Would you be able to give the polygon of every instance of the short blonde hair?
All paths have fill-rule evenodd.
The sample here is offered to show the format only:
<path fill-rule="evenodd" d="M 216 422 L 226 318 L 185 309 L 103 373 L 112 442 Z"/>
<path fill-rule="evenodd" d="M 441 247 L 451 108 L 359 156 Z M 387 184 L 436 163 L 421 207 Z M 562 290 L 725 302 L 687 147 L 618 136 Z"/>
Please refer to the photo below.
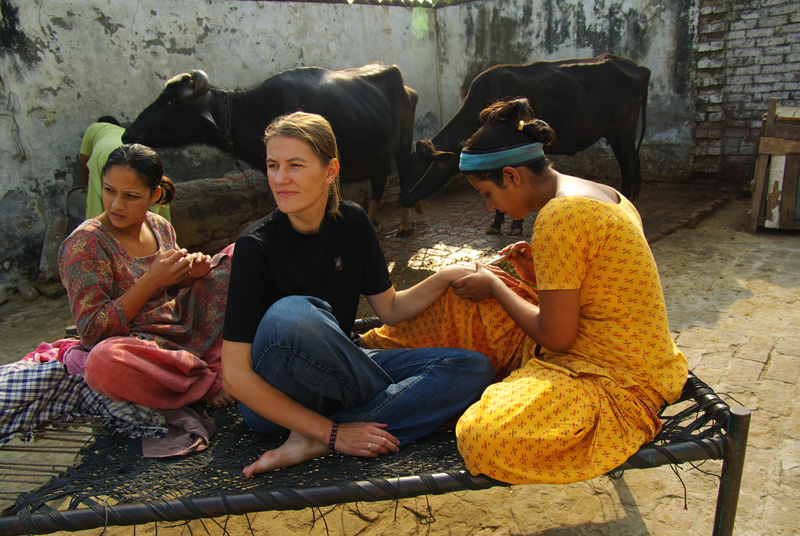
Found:
<path fill-rule="evenodd" d="M 273 136 L 282 136 L 305 141 L 310 145 L 325 167 L 335 158 L 339 160 L 338 146 L 330 123 L 320 115 L 298 111 L 280 116 L 271 122 L 265 130 L 263 140 L 266 145 Z M 339 210 L 340 194 L 340 178 L 338 173 L 330 186 L 328 200 L 326 206 L 326 214 L 333 217 L 342 216 Z"/>

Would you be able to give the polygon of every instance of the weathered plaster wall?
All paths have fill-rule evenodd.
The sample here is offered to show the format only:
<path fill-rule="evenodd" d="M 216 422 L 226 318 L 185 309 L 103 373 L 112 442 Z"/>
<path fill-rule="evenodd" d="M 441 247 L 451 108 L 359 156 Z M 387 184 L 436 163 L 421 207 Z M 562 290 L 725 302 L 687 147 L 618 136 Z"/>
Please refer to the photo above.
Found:
<path fill-rule="evenodd" d="M 646 136 L 641 151 L 644 181 L 685 180 L 688 176 L 692 142 L 691 127 L 692 113 L 691 62 L 694 33 L 695 8 L 692 0 L 665 2 L 658 0 L 570 0 L 531 2 L 527 0 L 489 0 L 438 9 L 436 15 L 438 33 L 440 94 L 450 96 L 465 95 L 471 81 L 476 75 L 492 65 L 569 58 L 593 57 L 603 53 L 612 53 L 627 57 L 651 70 Z M 557 167 L 568 172 L 581 172 L 590 177 L 619 179 L 619 171 L 610 150 L 602 140 L 591 148 L 572 157 L 554 157 Z M 450 118 L 461 102 L 450 98 L 442 104 L 441 117 Z"/>
<path fill-rule="evenodd" d="M 76 160 L 84 128 L 102 114 L 116 115 L 125 125 L 155 98 L 172 75 L 200 67 L 208 73 L 213 86 L 247 88 L 286 68 L 308 65 L 343 68 L 379 61 L 400 66 L 409 85 L 425 96 L 436 94 L 433 10 L 413 7 L 314 3 L 171 0 L 106 0 L 0 0 L 2 47 L 0 51 L 0 100 L 10 103 L 0 114 L 0 285 L 14 287 L 19 276 L 36 277 L 40 260 L 51 267 L 64 215 L 66 194 L 80 179 Z M 217 176 L 235 167 L 229 157 L 213 149 L 192 149 L 187 159 L 182 151 L 158 151 L 166 157 L 166 173 L 176 180 Z M 427 97 L 417 107 L 426 116 L 437 100 Z M 47 235 L 52 236 L 46 252 L 41 249 Z M 186 166 L 198 158 L 203 165 Z"/>
<path fill-rule="evenodd" d="M 627 56 L 652 69 L 647 135 L 642 151 L 645 180 L 684 180 L 690 159 L 692 107 L 691 56 L 697 0 L 660 1 L 652 0 L 481 0 L 437 8 L 394 5 L 365 5 L 340 3 L 198 0 L 0 0 L 0 100 L 6 105 L 0 115 L 0 283 L 13 288 L 20 277 L 53 276 L 56 248 L 66 227 L 66 195 L 78 182 L 77 154 L 84 128 L 102 114 L 114 114 L 127 123 L 155 98 L 169 77 L 198 67 L 206 71 L 214 85 L 229 88 L 250 86 L 284 69 L 310 64 L 339 69 L 378 61 L 401 66 L 406 82 L 420 94 L 415 131 L 418 138 L 430 138 L 456 110 L 471 79 L 480 71 L 496 63 L 593 56 L 607 51 Z M 220 176 L 234 167 L 230 157 L 214 149 L 192 148 L 185 150 L 162 150 L 169 176 L 178 180 Z M 609 151 L 601 144 L 558 165 L 563 169 L 598 177 L 617 177 L 618 171 Z M 191 210 L 192 217 L 208 218 Z"/>

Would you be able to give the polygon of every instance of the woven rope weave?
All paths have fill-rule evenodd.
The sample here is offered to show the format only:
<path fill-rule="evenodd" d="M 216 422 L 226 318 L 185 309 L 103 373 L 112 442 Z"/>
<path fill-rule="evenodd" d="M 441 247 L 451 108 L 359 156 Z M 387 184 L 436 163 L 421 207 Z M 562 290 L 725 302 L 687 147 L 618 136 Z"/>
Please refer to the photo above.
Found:
<path fill-rule="evenodd" d="M 207 410 L 217 424 L 217 434 L 206 451 L 172 459 L 148 459 L 141 457 L 141 440 L 101 435 L 91 447 L 85 449 L 81 463 L 34 492 L 21 495 L 12 507 L 3 512 L 4 516 L 16 516 L 30 533 L 41 532 L 31 520 L 35 513 L 44 516 L 58 530 L 74 530 L 87 527 L 74 524 L 61 513 L 47 505 L 69 497 L 68 511 L 92 510 L 108 525 L 126 525 L 151 521 L 199 518 L 246 511 L 295 509 L 341 502 L 385 500 L 424 494 L 436 494 L 459 489 L 479 489 L 503 484 L 483 476 L 474 477 L 465 471 L 463 461 L 457 451 L 453 432 L 438 432 L 404 447 L 400 453 L 376 458 L 359 458 L 335 453 L 286 469 L 260 475 L 248 480 L 241 473 L 242 468 L 267 450 L 279 446 L 285 439 L 260 436 L 244 426 L 235 407 Z M 644 468 L 699 459 L 722 459 L 724 428 L 729 408 L 703 382 L 690 375 L 681 400 L 663 411 L 664 427 L 655 442 L 644 446 L 622 468 Z M 122 514 L 126 505 L 141 505 Z"/>

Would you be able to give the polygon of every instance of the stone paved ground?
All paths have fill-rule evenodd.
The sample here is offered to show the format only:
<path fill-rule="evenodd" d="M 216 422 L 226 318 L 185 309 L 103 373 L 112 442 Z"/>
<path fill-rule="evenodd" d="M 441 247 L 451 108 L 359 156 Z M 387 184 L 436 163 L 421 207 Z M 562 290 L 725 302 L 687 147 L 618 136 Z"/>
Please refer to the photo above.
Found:
<path fill-rule="evenodd" d="M 745 233 L 748 199 L 720 200 L 736 196 L 719 188 L 669 185 L 648 188 L 637 202 L 660 270 L 674 336 L 698 375 L 730 399 L 753 410 L 753 415 L 735 534 L 767 536 L 798 534 L 800 494 L 800 299 L 800 240 L 796 234 L 781 232 L 751 234 Z M 251 523 L 257 534 L 475 534 L 563 536 L 572 535 L 666 535 L 711 534 L 720 462 L 705 462 L 700 471 L 684 465 L 677 470 L 680 480 L 670 467 L 627 472 L 622 479 L 601 478 L 566 486 L 518 486 L 386 502 L 334 506 L 317 511 L 269 512 L 229 518 L 226 525 L 231 534 L 244 534 Z M 486 236 L 483 231 L 491 220 L 480 197 L 461 184 L 432 198 L 427 214 L 418 220 L 416 235 L 406 240 L 391 235 L 398 218 L 396 208 L 385 207 L 379 232 L 397 286 L 405 287 L 446 263 L 485 259 L 512 239 L 505 236 Z M 0 359 L 14 359 L 41 341 L 60 335 L 69 316 L 64 299 L 24 305 L 13 300 L 0 307 Z M 159 534 L 223 533 L 213 520 L 188 524 L 158 524 Z M 133 534 L 133 528 L 111 528 L 104 534 Z M 137 528 L 137 534 L 155 533 L 153 524 Z M 531 222 L 526 220 L 525 235 L 529 235 Z M 101 534 L 99 529 L 85 534 Z"/>

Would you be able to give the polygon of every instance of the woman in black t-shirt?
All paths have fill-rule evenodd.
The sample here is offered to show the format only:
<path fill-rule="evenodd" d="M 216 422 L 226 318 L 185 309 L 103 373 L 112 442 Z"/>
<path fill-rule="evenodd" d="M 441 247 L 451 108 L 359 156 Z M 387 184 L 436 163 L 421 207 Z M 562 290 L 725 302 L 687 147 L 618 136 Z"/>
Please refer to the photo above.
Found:
<path fill-rule="evenodd" d="M 281 447 L 266 452 L 243 471 L 246 476 L 293 465 L 334 450 L 351 455 L 372 457 L 398 451 L 400 446 L 425 435 L 465 410 L 495 378 L 489 360 L 480 353 L 452 348 L 373 350 L 359 348 L 347 337 L 355 319 L 359 297 L 363 293 L 381 321 L 391 326 L 421 312 L 446 290 L 452 281 L 475 271 L 473 267 L 457 266 L 447 267 L 411 289 L 395 292 L 374 229 L 360 206 L 338 199 L 339 160 L 335 137 L 329 123 L 319 115 L 297 112 L 276 119 L 265 131 L 268 178 L 278 209 L 239 236 L 235 246 L 223 336 L 223 380 L 226 391 L 238 400 L 245 423 L 258 432 L 289 437 Z"/>

